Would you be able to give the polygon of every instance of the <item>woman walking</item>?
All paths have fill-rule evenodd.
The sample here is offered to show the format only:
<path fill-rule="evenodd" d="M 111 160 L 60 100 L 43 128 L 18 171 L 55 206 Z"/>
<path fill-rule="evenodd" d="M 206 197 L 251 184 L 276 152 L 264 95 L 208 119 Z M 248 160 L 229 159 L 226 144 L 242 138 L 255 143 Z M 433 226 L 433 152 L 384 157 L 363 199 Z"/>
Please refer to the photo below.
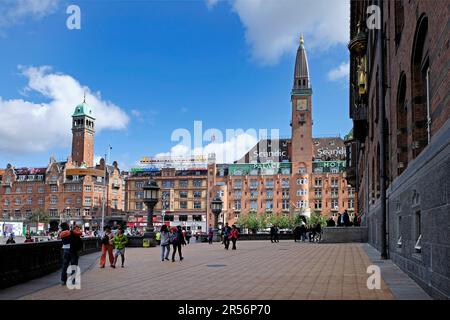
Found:
<path fill-rule="evenodd" d="M 213 232 L 212 228 L 209 228 L 208 235 L 208 243 L 211 245 L 213 241 Z"/>
<path fill-rule="evenodd" d="M 115 254 L 114 265 L 111 267 L 115 268 L 118 258 L 119 254 L 121 257 L 121 267 L 123 268 L 124 267 L 125 255 L 124 257 L 125 251 L 125 247 L 128 241 L 127 237 L 124 235 L 124 231 L 120 228 L 117 233 L 113 240 L 116 250 Z"/>
<path fill-rule="evenodd" d="M 238 230 L 235 225 L 232 225 L 232 230 L 230 232 L 229 236 L 229 240 L 231 240 L 233 245 L 232 250 L 236 250 L 236 242 L 238 238 L 239 233 Z"/>
<path fill-rule="evenodd" d="M 164 263 L 164 260 L 169 260 L 168 255 L 169 257 L 170 251 L 170 233 L 167 227 L 167 225 L 163 225 L 161 228 L 160 233 L 160 237 L 161 255 L 161 259 Z"/>
<path fill-rule="evenodd" d="M 172 258 L 172 262 L 175 262 L 175 256 L 178 248 L 179 257 L 181 262 L 183 260 L 181 248 L 184 243 L 185 245 L 185 242 L 182 231 L 181 226 L 177 226 L 174 231 L 172 240 L 173 248 Z"/>
<path fill-rule="evenodd" d="M 111 230 L 111 226 L 106 226 L 104 232 L 105 230 L 105 232 L 101 240 L 102 246 L 102 252 L 100 260 L 100 268 L 105 268 L 106 259 L 106 255 L 108 254 L 110 266 L 113 267 L 114 263 L 113 246 L 113 240 L 114 236 Z"/>

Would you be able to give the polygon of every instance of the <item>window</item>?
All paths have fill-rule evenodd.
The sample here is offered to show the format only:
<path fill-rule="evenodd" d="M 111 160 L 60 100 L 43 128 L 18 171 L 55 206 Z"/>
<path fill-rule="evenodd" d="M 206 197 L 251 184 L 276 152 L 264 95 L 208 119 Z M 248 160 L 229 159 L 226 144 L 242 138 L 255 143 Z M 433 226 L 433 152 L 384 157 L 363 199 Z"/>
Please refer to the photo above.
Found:
<path fill-rule="evenodd" d="M 289 200 L 282 200 L 282 209 L 285 210 L 289 210 L 290 205 L 289 204 Z"/>
<path fill-rule="evenodd" d="M 318 188 L 315 189 L 315 193 L 314 193 L 316 198 L 321 198 L 322 196 L 322 189 Z"/>
<path fill-rule="evenodd" d="M 77 197 L 77 204 L 81 204 L 81 197 Z"/>
<path fill-rule="evenodd" d="M 334 167 L 330 168 L 330 173 L 339 173 L 339 168 L 337 167 Z"/>
<path fill-rule="evenodd" d="M 240 199 L 242 196 L 242 192 L 240 191 L 234 191 L 234 198 L 236 198 Z"/>
<path fill-rule="evenodd" d="M 273 208 L 273 201 L 266 201 L 266 210 L 272 210 Z"/>
<path fill-rule="evenodd" d="M 297 192 L 297 196 L 303 196 L 307 195 L 307 190 L 305 189 L 298 189 Z"/>
<path fill-rule="evenodd" d="M 196 198 L 201 198 L 202 196 L 202 192 L 200 191 L 194 191 L 193 193 L 193 197 Z"/>
<path fill-rule="evenodd" d="M 112 207 L 115 209 L 117 209 L 118 205 L 118 200 L 117 199 L 113 199 L 112 202 Z"/>
<path fill-rule="evenodd" d="M 9 187 L 8 186 L 5 190 L 5 194 L 11 194 L 11 188 Z"/>
<path fill-rule="evenodd" d="M 250 201 L 250 208 L 251 210 L 255 210 L 256 212 L 257 208 L 257 201 Z"/>
<path fill-rule="evenodd" d="M 339 206 L 338 205 L 338 200 L 336 199 L 332 199 L 331 202 L 331 209 L 337 210 Z"/>
<path fill-rule="evenodd" d="M 321 200 L 317 200 L 315 202 L 314 201 L 315 209 L 320 210 L 322 209 L 322 202 Z"/>
<path fill-rule="evenodd" d="M 4 204 L 5 206 L 9 206 L 10 204 L 10 200 L 9 199 L 5 199 Z"/>
<path fill-rule="evenodd" d="M 202 185 L 202 180 L 193 180 L 193 186 L 196 187 L 201 187 Z"/>
<path fill-rule="evenodd" d="M 19 198 L 15 198 L 15 203 L 16 205 L 20 205 L 21 203 L 21 199 Z"/>
<path fill-rule="evenodd" d="M 27 205 L 32 205 L 32 198 L 28 198 L 27 201 Z"/>
<path fill-rule="evenodd" d="M 250 194 L 250 198 L 253 199 L 257 199 L 258 197 L 258 192 L 256 191 L 251 191 Z"/>
<path fill-rule="evenodd" d="M 135 205 L 135 210 L 143 210 L 143 202 L 136 202 Z"/>
<path fill-rule="evenodd" d="M 234 183 L 234 188 L 237 189 L 241 189 L 242 187 L 242 180 L 235 180 Z"/>
<path fill-rule="evenodd" d="M 187 188 L 188 186 L 188 180 L 180 180 L 179 183 L 179 187 L 182 188 Z"/>
<path fill-rule="evenodd" d="M 43 205 L 44 203 L 44 199 L 42 198 L 38 198 L 38 203 L 39 205 Z"/>
<path fill-rule="evenodd" d="M 421 253 L 421 211 L 416 211 L 414 218 L 414 233 L 415 249 L 416 253 Z"/>
<path fill-rule="evenodd" d="M 354 199 L 349 199 L 348 202 L 348 209 L 354 209 Z"/>
<path fill-rule="evenodd" d="M 56 185 L 52 185 L 51 188 L 51 192 L 58 192 L 58 186 Z"/>
<path fill-rule="evenodd" d="M 138 189 L 143 189 L 144 182 L 140 181 L 136 181 L 135 184 L 135 188 Z"/>
<path fill-rule="evenodd" d="M 289 188 L 289 179 L 282 179 L 281 184 L 282 182 L 282 188 Z"/>
<path fill-rule="evenodd" d="M 354 197 L 355 193 L 355 188 L 348 188 L 348 196 L 350 197 Z"/>
<path fill-rule="evenodd" d="M 331 187 L 338 187 L 339 183 L 338 179 L 336 178 L 332 178 L 331 181 Z"/>
<path fill-rule="evenodd" d="M 66 204 L 71 204 L 72 202 L 72 198 L 68 197 L 67 199 L 66 197 Z"/>
<path fill-rule="evenodd" d="M 253 178 L 250 182 L 250 188 L 254 189 L 258 187 L 258 180 L 254 179 Z"/>
<path fill-rule="evenodd" d="M 303 174 L 307 172 L 306 167 L 300 167 L 298 170 L 298 172 L 299 174 Z"/>
<path fill-rule="evenodd" d="M 194 209 L 201 209 L 202 207 L 201 206 L 201 202 L 197 201 L 194 201 Z"/>
<path fill-rule="evenodd" d="M 164 217 L 164 221 L 174 221 L 174 215 L 167 215 L 167 213 Z"/>
<path fill-rule="evenodd" d="M 188 221 L 188 216 L 186 215 L 179 215 L 179 221 Z"/>
<path fill-rule="evenodd" d="M 174 181 L 172 180 L 164 180 L 162 183 L 162 187 L 167 189 L 168 188 L 173 188 L 174 186 Z"/>
<path fill-rule="evenodd" d="M 308 204 L 308 201 L 304 200 L 298 200 L 296 203 L 297 208 L 307 208 Z"/>
<path fill-rule="evenodd" d="M 85 197 L 85 205 L 91 205 L 91 197 Z"/>
<path fill-rule="evenodd" d="M 301 179 L 297 179 L 297 185 L 303 185 L 308 183 L 308 179 L 306 178 L 299 178 Z"/>
<path fill-rule="evenodd" d="M 135 192 L 135 199 L 143 199 L 144 197 L 144 191 L 139 191 Z"/>
<path fill-rule="evenodd" d="M 165 210 L 170 210 L 170 202 L 168 201 L 163 201 L 162 204 L 162 209 Z"/>
<path fill-rule="evenodd" d="M 272 180 L 267 180 L 266 183 L 266 188 L 273 188 L 274 185 L 274 181 Z"/>
<path fill-rule="evenodd" d="M 21 187 L 17 187 L 16 189 L 16 193 L 21 193 L 22 192 Z"/>
<path fill-rule="evenodd" d="M 337 198 L 338 196 L 338 190 L 337 188 L 333 188 L 331 191 L 331 197 L 333 198 Z"/>
<path fill-rule="evenodd" d="M 320 178 L 316 178 L 315 181 L 315 186 L 317 187 L 321 187 L 322 185 L 322 179 Z"/>
<path fill-rule="evenodd" d="M 33 188 L 31 187 L 27 187 L 27 193 L 33 193 Z"/>
<path fill-rule="evenodd" d="M 58 199 L 56 195 L 55 197 L 54 195 L 50 197 L 50 203 L 52 204 L 56 204 L 58 203 Z"/>
<path fill-rule="evenodd" d="M 192 216 L 193 220 L 194 221 L 198 221 L 196 222 L 202 221 L 202 215 L 194 215 Z"/>
<path fill-rule="evenodd" d="M 234 201 L 234 210 L 241 210 L 241 202 L 240 200 L 238 201 Z"/>
<path fill-rule="evenodd" d="M 273 198 L 273 191 L 271 190 L 267 190 L 266 193 L 266 198 L 270 198 L 269 199 Z"/>
<path fill-rule="evenodd" d="M 188 196 L 188 192 L 184 191 L 180 191 L 179 193 L 179 197 L 182 198 L 187 198 Z"/>
<path fill-rule="evenodd" d="M 88 192 L 92 191 L 91 190 L 91 186 L 90 185 L 86 185 L 85 187 L 85 191 Z"/>

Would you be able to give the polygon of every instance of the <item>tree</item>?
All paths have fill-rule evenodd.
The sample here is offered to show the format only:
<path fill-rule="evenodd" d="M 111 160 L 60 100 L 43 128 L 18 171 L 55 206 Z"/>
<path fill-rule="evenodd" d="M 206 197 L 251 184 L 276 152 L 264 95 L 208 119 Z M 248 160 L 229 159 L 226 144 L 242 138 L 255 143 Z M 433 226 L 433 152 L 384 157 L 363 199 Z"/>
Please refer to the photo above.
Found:
<path fill-rule="evenodd" d="M 312 225 L 316 225 L 317 223 L 321 223 L 320 224 L 322 228 L 326 226 L 327 224 L 326 217 L 323 216 L 319 213 L 315 213 L 308 219 L 308 223 Z"/>
<path fill-rule="evenodd" d="M 284 215 L 280 216 L 278 216 L 278 226 L 282 229 L 290 229 L 291 227 L 291 223 L 290 218 Z"/>
<path fill-rule="evenodd" d="M 35 211 L 27 218 L 29 223 L 41 223 L 48 224 L 50 220 L 50 216 L 48 212 L 43 209 L 40 208 Z"/>
<path fill-rule="evenodd" d="M 267 228 L 268 226 L 268 222 L 270 218 L 266 213 L 264 213 L 258 216 L 258 229 L 262 230 Z"/>

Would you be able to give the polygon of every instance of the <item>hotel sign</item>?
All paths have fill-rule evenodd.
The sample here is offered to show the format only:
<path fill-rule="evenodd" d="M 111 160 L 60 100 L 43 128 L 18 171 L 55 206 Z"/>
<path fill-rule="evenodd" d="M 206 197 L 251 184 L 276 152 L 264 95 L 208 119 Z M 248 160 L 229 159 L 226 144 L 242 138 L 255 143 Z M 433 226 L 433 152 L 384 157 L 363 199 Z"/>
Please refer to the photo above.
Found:
<path fill-rule="evenodd" d="M 264 163 L 244 164 L 230 164 L 228 168 L 230 176 L 257 175 L 265 175 L 286 174 L 290 174 L 291 170 L 291 163 L 269 162 Z"/>
<path fill-rule="evenodd" d="M 313 171 L 316 173 L 337 173 L 345 171 L 346 163 L 345 161 L 314 161 L 313 164 Z"/>

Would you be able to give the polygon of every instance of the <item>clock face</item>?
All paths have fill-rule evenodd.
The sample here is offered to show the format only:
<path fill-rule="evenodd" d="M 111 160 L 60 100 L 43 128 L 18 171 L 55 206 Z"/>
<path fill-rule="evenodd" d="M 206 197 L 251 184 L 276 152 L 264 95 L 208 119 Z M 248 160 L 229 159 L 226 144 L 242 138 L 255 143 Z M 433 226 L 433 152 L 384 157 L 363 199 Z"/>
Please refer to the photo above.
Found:
<path fill-rule="evenodd" d="M 297 103 L 296 109 L 299 111 L 303 111 L 307 110 L 307 104 L 308 106 L 307 99 L 299 99 L 297 100 L 296 101 L 296 105 Z"/>

